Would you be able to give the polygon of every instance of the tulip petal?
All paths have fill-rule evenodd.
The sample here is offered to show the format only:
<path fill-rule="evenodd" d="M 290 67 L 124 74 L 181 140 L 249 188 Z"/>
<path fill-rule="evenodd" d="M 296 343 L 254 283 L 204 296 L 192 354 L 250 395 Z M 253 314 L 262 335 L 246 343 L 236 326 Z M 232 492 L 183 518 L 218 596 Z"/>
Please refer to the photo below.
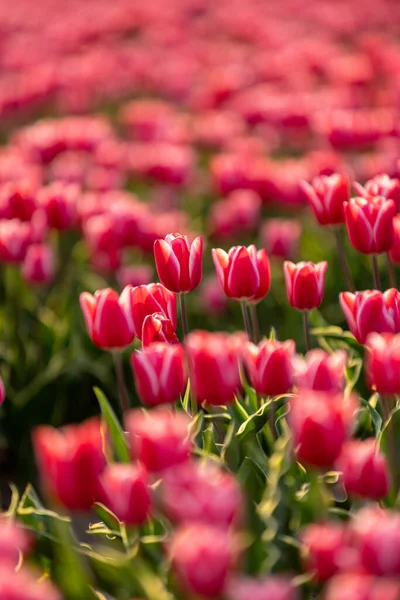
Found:
<path fill-rule="evenodd" d="M 87 292 L 84 292 L 80 294 L 79 300 L 85 323 L 88 332 L 91 338 L 93 334 L 93 325 L 95 316 L 96 308 L 96 300 L 94 296 Z"/>
<path fill-rule="evenodd" d="M 229 261 L 229 255 L 223 250 L 219 248 L 213 248 L 212 251 L 212 256 L 218 278 L 222 288 L 229 297 L 229 293 L 227 287 L 227 276 Z"/>
<path fill-rule="evenodd" d="M 189 266 L 190 288 L 191 291 L 198 286 L 202 278 L 202 262 L 203 244 L 203 240 L 201 236 L 198 236 L 193 242 L 191 246 L 190 253 Z"/>
<path fill-rule="evenodd" d="M 250 298 L 257 293 L 260 283 L 260 276 L 257 269 L 257 266 L 252 259 L 246 247 L 238 247 L 235 253 L 230 257 L 227 283 L 227 287 L 229 290 L 229 295 L 234 298 L 239 299 Z"/>
<path fill-rule="evenodd" d="M 156 240 L 154 243 L 154 254 L 158 276 L 163 285 L 174 292 L 180 292 L 180 264 L 172 249 L 171 245 L 164 240 Z"/>

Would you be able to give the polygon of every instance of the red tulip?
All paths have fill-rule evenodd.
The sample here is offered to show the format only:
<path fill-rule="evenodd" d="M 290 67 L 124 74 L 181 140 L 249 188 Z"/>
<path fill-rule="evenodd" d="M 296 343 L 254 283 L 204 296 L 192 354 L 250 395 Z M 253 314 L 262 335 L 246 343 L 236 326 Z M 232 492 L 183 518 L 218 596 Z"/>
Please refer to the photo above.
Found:
<path fill-rule="evenodd" d="M 340 454 L 343 445 L 350 433 L 353 423 L 357 404 L 353 396 L 323 392 L 317 392 L 309 390 L 300 390 L 299 394 L 290 401 L 289 423 L 292 433 L 294 451 L 298 461 L 318 467 L 331 467 Z"/>
<path fill-rule="evenodd" d="M 395 395 L 400 394 L 400 335 L 371 333 L 367 338 L 366 343 L 368 350 L 366 362 L 366 368 L 367 378 L 369 386 L 384 395 Z"/>
<path fill-rule="evenodd" d="M 232 238 L 238 235 L 253 231 L 257 224 L 259 217 L 261 205 L 261 200 L 259 195 L 251 190 L 236 190 L 226 197 L 214 203 L 211 208 L 209 216 L 209 227 L 211 234 L 217 238 L 223 239 Z"/>
<path fill-rule="evenodd" d="M 151 500 L 148 475 L 142 466 L 129 464 L 115 464 L 108 465 L 101 475 L 99 482 L 99 486 L 98 499 L 110 509 L 116 516 L 121 521 L 131 525 L 137 525 L 142 524 L 146 521 L 150 514 L 151 506 Z"/>
<path fill-rule="evenodd" d="M 236 394 L 238 394 L 242 388 L 239 369 L 239 361 L 241 357 L 241 350 L 244 340 L 243 335 L 200 331 L 196 331 L 189 334 L 185 341 L 189 364 L 191 389 L 199 403 L 206 401 L 214 405 L 222 405 L 232 403 Z"/>
<path fill-rule="evenodd" d="M 166 471 L 163 475 L 163 480 L 161 490 L 161 503 L 162 509 L 173 523 L 180 524 L 190 522 L 199 522 L 212 525 L 228 527 L 233 524 L 238 524 L 244 513 L 243 497 L 237 480 L 230 474 L 211 461 L 206 462 L 193 460 L 174 467 Z"/>
<path fill-rule="evenodd" d="M 297 600 L 299 596 L 296 590 L 289 580 L 282 576 L 276 575 L 272 575 L 262 578 L 254 578 L 243 576 L 239 576 L 233 577 L 228 586 L 226 595 L 228 600 Z"/>
<path fill-rule="evenodd" d="M 367 254 L 375 254 L 389 251 L 393 244 L 394 236 L 393 218 L 396 216 L 396 207 L 393 200 L 387 200 L 381 196 L 362 198 L 361 197 L 353 198 L 345 205 L 346 226 L 350 241 L 353 247 L 358 251 Z"/>
<path fill-rule="evenodd" d="M 368 198 L 372 196 L 381 196 L 386 199 L 390 199 L 394 201 L 396 206 L 397 212 L 400 208 L 400 183 L 399 179 L 390 177 L 386 174 L 378 174 L 370 180 L 366 182 L 364 186 L 363 186 L 356 182 L 353 184 L 358 195 L 365 198 Z"/>
<path fill-rule="evenodd" d="M 148 315 L 143 322 L 142 333 L 142 347 L 144 348 L 156 342 L 167 342 L 171 344 L 178 343 L 179 341 L 177 337 L 171 320 L 161 313 L 155 313 L 152 315 Z"/>
<path fill-rule="evenodd" d="M 311 185 L 305 181 L 302 182 L 302 189 L 318 223 L 322 225 L 332 225 L 344 223 L 345 219 L 344 212 L 344 203 L 349 201 L 350 195 L 350 186 L 348 177 L 336 173 L 331 175 L 322 175 L 313 179 Z"/>
<path fill-rule="evenodd" d="M 190 244 L 187 237 L 177 233 L 166 235 L 165 240 L 156 240 L 154 244 L 154 253 L 157 271 L 162 284 L 168 289 L 173 292 L 179 293 L 193 291 L 199 284 L 202 277 L 202 257 L 203 245 L 202 236 L 198 237 Z"/>
<path fill-rule="evenodd" d="M 33 571 L 28 567 L 16 570 L 8 565 L 0 564 L 0 597 L 3 600 L 62 600 L 62 596 L 52 583 L 48 578 L 43 578 L 41 574 Z"/>
<path fill-rule="evenodd" d="M 13 569 L 17 568 L 20 558 L 20 553 L 25 553 L 29 551 L 31 547 L 31 537 L 25 529 L 13 521 L 7 518 L 0 518 L 0 560 L 2 565 L 6 564 Z"/>
<path fill-rule="evenodd" d="M 139 352 L 136 352 L 131 355 L 131 364 L 134 372 L 137 391 L 140 398 L 143 403 L 149 406 L 153 406 L 166 403 L 173 403 L 179 399 L 184 394 L 187 382 L 187 378 L 185 364 L 185 358 L 183 348 L 179 344 L 171 345 L 163 343 L 155 343 Z"/>
<path fill-rule="evenodd" d="M 134 326 L 129 303 L 129 289 L 128 287 L 123 290 L 120 296 L 113 290 L 109 288 L 107 289 L 96 291 L 94 296 L 86 292 L 80 294 L 80 303 L 88 332 L 94 344 L 103 349 L 113 349 L 122 348 L 129 345 L 132 341 L 134 337 Z"/>
<path fill-rule="evenodd" d="M 287 294 L 290 305 L 299 310 L 310 310 L 319 307 L 323 299 L 324 293 L 324 280 L 326 271 L 328 267 L 328 262 L 320 262 L 316 264 L 309 262 L 300 262 L 296 264 L 286 261 L 284 264 L 284 272 Z"/>
<path fill-rule="evenodd" d="M 176 329 L 177 323 L 176 297 L 175 293 L 169 291 L 161 283 L 154 283 L 147 285 L 142 285 L 134 287 L 128 286 L 126 289 L 128 290 L 130 310 L 132 315 L 134 332 L 138 339 L 142 339 L 143 324 L 146 317 L 155 313 L 161 313 L 167 317 L 172 323 L 174 329 Z"/>
<path fill-rule="evenodd" d="M 276 256 L 285 259 L 292 259 L 297 253 L 302 230 L 299 222 L 291 219 L 270 219 L 262 225 L 261 234 L 262 244 L 270 256 Z"/>
<path fill-rule="evenodd" d="M 0 220 L 0 260 L 5 263 L 21 263 L 25 257 L 29 246 L 32 242 L 32 228 L 30 223 L 19 221 L 18 219 L 6 220 Z"/>
<path fill-rule="evenodd" d="M 103 443 L 99 419 L 92 419 L 78 425 L 70 425 L 58 430 L 48 426 L 40 426 L 34 431 L 33 442 L 36 458 L 43 487 L 52 498 L 71 510 L 87 510 L 91 508 L 96 496 L 98 485 L 98 478 L 106 464 L 105 457 L 103 453 Z"/>
<path fill-rule="evenodd" d="M 77 213 L 77 206 L 79 194 L 79 186 L 56 181 L 41 190 L 38 197 L 39 205 L 45 211 L 48 227 L 59 231 L 63 231 L 70 228 L 76 223 Z"/>
<path fill-rule="evenodd" d="M 293 340 L 288 340 L 284 342 L 280 342 L 275 340 L 265 340 L 258 344 L 258 346 L 252 343 L 247 343 L 244 349 L 244 364 L 247 370 L 250 382 L 258 394 L 269 396 L 274 396 L 287 393 L 291 388 L 293 380 L 293 367 L 292 363 L 295 353 L 295 344 Z"/>
<path fill-rule="evenodd" d="M 348 552 L 347 541 L 348 536 L 344 525 L 336 523 L 315 523 L 306 527 L 302 533 L 301 539 L 304 550 L 305 565 L 308 572 L 312 573 L 319 582 L 325 581 L 333 577 L 336 573 L 340 571 L 346 557 L 346 552 Z"/>
<path fill-rule="evenodd" d="M 391 260 L 396 263 L 400 265 L 400 215 L 396 215 L 393 220 L 393 226 L 394 230 L 393 239 L 393 244 L 389 252 Z"/>
<path fill-rule="evenodd" d="M 55 269 L 53 249 L 49 246 L 44 244 L 35 244 L 28 247 L 26 255 L 22 264 L 22 273 L 25 280 L 30 283 L 41 284 L 46 284 L 53 278 Z"/>
<path fill-rule="evenodd" d="M 159 407 L 150 412 L 139 409 L 134 410 L 128 415 L 127 424 L 130 437 L 133 458 L 138 459 L 149 472 L 159 472 L 188 460 L 193 445 L 189 428 L 191 419 L 183 412 L 173 413 L 163 407 Z"/>
<path fill-rule="evenodd" d="M 345 351 L 337 351 L 329 354 L 321 349 L 315 349 L 308 352 L 304 358 L 297 357 L 294 363 L 295 367 L 295 381 L 297 386 L 301 388 L 311 389 L 317 391 L 323 391 L 340 392 L 344 387 L 345 383 L 344 370 L 347 360 L 347 355 Z"/>
<path fill-rule="evenodd" d="M 12 219 L 17 219 L 24 222 L 29 222 L 37 209 L 37 191 L 36 186 L 29 181 L 11 181 L 2 185 L 0 189 L 0 212 L 1 218 Z"/>
<path fill-rule="evenodd" d="M 153 269 L 148 265 L 134 265 L 130 266 L 124 266 L 120 268 L 117 274 L 118 284 L 123 288 L 129 285 L 135 287 L 135 286 L 144 285 L 150 284 L 153 279 Z"/>
<path fill-rule="evenodd" d="M 368 439 L 363 441 L 353 440 L 346 442 L 336 463 L 337 470 L 342 472 L 343 476 L 343 483 L 348 494 L 370 499 L 374 500 L 378 500 L 385 497 L 389 491 L 389 471 L 387 462 L 385 456 L 378 450 L 375 439 Z"/>
<path fill-rule="evenodd" d="M 5 400 L 6 396 L 6 392 L 4 382 L 1 376 L 0 377 L 0 406 Z"/>
<path fill-rule="evenodd" d="M 212 256 L 219 280 L 226 296 L 240 300 L 247 300 L 253 302 L 257 302 L 263 299 L 268 292 L 270 287 L 270 268 L 268 256 L 265 250 L 261 250 L 257 251 L 255 245 L 251 245 L 247 248 L 242 246 L 236 246 L 231 248 L 228 253 L 221 249 L 212 249 Z"/>
<path fill-rule="evenodd" d="M 397 579 L 380 578 L 364 573 L 345 573 L 336 575 L 328 585 L 324 596 L 325 600 L 363 600 L 397 600 L 400 596 L 400 583 Z"/>
<path fill-rule="evenodd" d="M 169 546 L 168 555 L 179 583 L 190 597 L 199 595 L 206 598 L 220 597 L 224 591 L 230 574 L 237 560 L 238 554 L 237 542 L 229 531 L 224 528 L 195 523 L 182 526 L 174 534 Z"/>
<path fill-rule="evenodd" d="M 222 289 L 217 276 L 213 275 L 204 280 L 200 288 L 200 300 L 203 310 L 208 314 L 218 315 L 226 310 L 228 302 L 228 298 Z"/>
<path fill-rule="evenodd" d="M 352 333 L 359 342 L 364 344 L 369 333 L 373 332 L 382 333 L 397 333 L 400 329 L 400 294 L 396 289 L 392 288 L 383 293 L 376 290 L 369 290 L 354 293 L 344 292 L 339 295 L 340 304 Z"/>

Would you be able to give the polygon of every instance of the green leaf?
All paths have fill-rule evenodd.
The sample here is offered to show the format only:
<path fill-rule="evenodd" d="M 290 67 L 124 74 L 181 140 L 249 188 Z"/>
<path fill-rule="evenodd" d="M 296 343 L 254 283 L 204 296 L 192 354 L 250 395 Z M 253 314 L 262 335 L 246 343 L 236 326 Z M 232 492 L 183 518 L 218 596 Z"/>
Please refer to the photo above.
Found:
<path fill-rule="evenodd" d="M 350 348 L 356 351 L 360 356 L 364 356 L 365 350 L 364 346 L 358 343 L 357 341 L 351 333 L 347 331 L 343 331 L 340 327 L 334 326 L 329 326 L 327 327 L 318 327 L 311 329 L 311 332 L 314 336 L 340 343 L 341 347 L 345 346 Z"/>
<path fill-rule="evenodd" d="M 95 387 L 93 389 L 100 406 L 101 412 L 109 431 L 115 452 L 118 458 L 122 462 L 127 463 L 131 463 L 130 455 L 125 435 L 119 422 L 106 397 L 102 391 L 99 388 Z"/>
<path fill-rule="evenodd" d="M 108 528 L 112 530 L 119 531 L 120 527 L 120 521 L 113 512 L 104 505 L 102 503 L 96 502 L 93 506 L 95 511 L 102 521 L 106 524 Z"/>
<path fill-rule="evenodd" d="M 16 514 L 18 507 L 20 499 L 19 492 L 16 486 L 12 483 L 9 484 L 11 489 L 12 495 L 9 507 L 6 513 L 5 512 L 5 517 L 14 517 Z"/>
<path fill-rule="evenodd" d="M 373 394 L 369 400 L 364 400 L 366 399 L 361 398 L 361 404 L 365 407 L 369 414 L 373 424 L 376 438 L 380 434 L 382 427 L 382 417 L 376 409 L 376 402 L 378 398 L 378 394 Z"/>

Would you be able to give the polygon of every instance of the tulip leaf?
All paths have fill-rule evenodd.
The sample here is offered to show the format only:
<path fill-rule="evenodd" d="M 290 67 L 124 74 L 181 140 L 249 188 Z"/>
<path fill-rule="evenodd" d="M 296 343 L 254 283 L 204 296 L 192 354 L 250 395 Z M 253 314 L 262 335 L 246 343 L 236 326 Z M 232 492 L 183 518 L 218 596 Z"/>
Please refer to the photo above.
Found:
<path fill-rule="evenodd" d="M 325 327 L 318 327 L 311 329 L 312 335 L 333 341 L 340 342 L 342 346 L 345 345 L 357 351 L 359 355 L 363 356 L 365 351 L 364 346 L 359 343 L 349 331 L 343 331 L 340 327 L 334 326 L 329 326 Z"/>
<path fill-rule="evenodd" d="M 113 512 L 101 503 L 97 502 L 93 506 L 94 510 L 107 527 L 112 530 L 119 531 L 120 529 L 120 521 Z"/>
<path fill-rule="evenodd" d="M 125 436 L 121 426 L 104 393 L 99 388 L 95 387 L 93 389 L 100 406 L 101 412 L 104 420 L 108 428 L 116 455 L 121 462 L 127 463 L 131 462 L 129 450 Z"/>
<path fill-rule="evenodd" d="M 382 427 L 382 418 L 378 411 L 375 409 L 377 396 L 375 393 L 369 400 L 364 400 L 366 399 L 361 398 L 361 404 L 365 407 L 369 414 L 371 418 L 374 428 L 376 438 L 380 434 Z"/>

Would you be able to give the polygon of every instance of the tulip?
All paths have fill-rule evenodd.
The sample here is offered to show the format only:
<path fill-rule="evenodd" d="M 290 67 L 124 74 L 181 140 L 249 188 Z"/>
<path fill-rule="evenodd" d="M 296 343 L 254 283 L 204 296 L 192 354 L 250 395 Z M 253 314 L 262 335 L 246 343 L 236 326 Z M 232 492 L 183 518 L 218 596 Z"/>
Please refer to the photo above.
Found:
<path fill-rule="evenodd" d="M 276 256 L 285 259 L 292 259 L 297 253 L 302 230 L 299 222 L 291 219 L 270 219 L 262 225 L 261 234 L 262 244 L 270 256 Z"/>
<path fill-rule="evenodd" d="M 298 461 L 317 467 L 331 467 L 339 456 L 345 441 L 349 436 L 354 422 L 354 415 L 357 405 L 355 398 L 351 396 L 306 390 L 300 390 L 299 394 L 290 401 L 289 423 L 292 434 L 294 451 Z"/>
<path fill-rule="evenodd" d="M 156 240 L 154 244 L 154 253 L 157 271 L 162 284 L 170 291 L 178 293 L 182 293 L 191 291 L 199 285 L 202 277 L 202 257 L 203 245 L 202 236 L 198 237 L 190 244 L 187 237 L 177 233 L 166 235 L 165 240 Z"/>
<path fill-rule="evenodd" d="M 364 573 L 345 573 L 336 575 L 328 585 L 324 596 L 325 600 L 360 600 L 397 600 L 400 596 L 400 583 L 397 579 L 380 578 Z"/>
<path fill-rule="evenodd" d="M 132 341 L 134 337 L 134 326 L 129 301 L 129 286 L 123 290 L 120 296 L 113 290 L 109 288 L 101 290 L 95 292 L 94 296 L 86 292 L 81 293 L 80 298 L 80 303 L 88 332 L 90 337 L 95 345 L 104 349 L 119 349 L 128 346 Z"/>
<path fill-rule="evenodd" d="M 217 315 L 224 312 L 227 307 L 228 299 L 221 287 L 217 276 L 213 275 L 204 280 L 200 288 L 200 301 L 203 309 L 206 314 L 213 314 Z"/>
<path fill-rule="evenodd" d="M 257 250 L 253 244 L 248 247 L 240 246 L 236 246 L 230 249 L 228 254 L 223 250 L 218 248 L 212 250 L 212 255 L 217 274 L 221 285 L 225 293 L 228 297 L 243 301 L 258 302 L 263 299 L 268 292 L 270 287 L 270 268 L 268 256 L 265 250 Z"/>
<path fill-rule="evenodd" d="M 28 181 L 14 181 L 3 184 L 0 189 L 0 214 L 2 218 L 10 219 L 17 219 L 24 222 L 29 222 L 37 209 L 36 186 Z"/>
<path fill-rule="evenodd" d="M 294 362 L 295 378 L 296 385 L 300 388 L 311 389 L 316 391 L 339 392 L 343 390 L 345 382 L 344 371 L 347 360 L 347 355 L 345 351 L 337 351 L 332 353 L 328 353 L 320 349 L 313 349 L 307 353 L 303 360 L 298 356 Z"/>
<path fill-rule="evenodd" d="M 179 464 L 188 460 L 193 444 L 189 427 L 190 423 L 189 417 L 184 412 L 174 413 L 163 407 L 159 407 L 150 412 L 139 409 L 134 410 L 128 415 L 127 424 L 130 439 L 133 458 L 139 460 L 149 472 L 160 472 L 172 466 Z"/>
<path fill-rule="evenodd" d="M 344 292 L 339 295 L 340 304 L 346 318 L 349 327 L 353 335 L 361 344 L 365 343 L 370 332 L 385 333 L 397 333 L 400 329 L 400 294 L 396 289 L 392 288 L 383 293 L 377 290 L 368 290 L 354 293 Z"/>
<path fill-rule="evenodd" d="M 175 333 L 171 320 L 161 313 L 155 313 L 152 315 L 148 315 L 143 322 L 142 333 L 142 347 L 144 348 L 156 342 L 167 342 L 171 344 L 180 343 Z"/>
<path fill-rule="evenodd" d="M 389 252 L 389 255 L 392 261 L 397 264 L 400 264 L 400 215 L 396 215 L 393 220 L 394 234 L 393 240 L 393 244 Z"/>
<path fill-rule="evenodd" d="M 22 273 L 26 282 L 37 284 L 46 284 L 53 278 L 55 266 L 54 263 L 54 256 L 52 248 L 50 246 L 43 244 L 35 244 L 28 247 L 22 266 Z"/>
<path fill-rule="evenodd" d="M 349 180 L 346 176 L 335 173 L 331 175 L 322 175 L 313 179 L 311 184 L 305 181 L 301 183 L 304 194 L 311 208 L 318 223 L 322 225 L 334 225 L 344 223 L 345 219 L 344 212 L 344 203 L 349 201 L 350 195 L 350 189 Z"/>
<path fill-rule="evenodd" d="M 347 533 L 344 525 L 336 523 L 315 523 L 306 527 L 302 533 L 301 540 L 303 548 L 304 559 L 306 570 L 314 575 L 318 582 L 323 582 L 331 578 L 340 570 L 344 563 L 343 561 L 348 550 L 347 545 Z"/>
<path fill-rule="evenodd" d="M 0 260 L 5 263 L 21 263 L 25 257 L 29 246 L 32 242 L 32 227 L 30 223 L 20 221 L 17 219 L 8 220 L 2 219 L 0 222 Z"/>
<path fill-rule="evenodd" d="M 48 426 L 40 426 L 34 431 L 33 442 L 37 463 L 43 487 L 51 498 L 71 510 L 89 510 L 94 502 L 98 487 L 98 479 L 105 466 L 105 457 L 103 453 L 103 443 L 99 420 L 94 418 L 78 425 L 71 425 L 58 429 Z"/>
<path fill-rule="evenodd" d="M 398 212 L 400 208 L 400 183 L 399 179 L 390 177 L 386 174 L 378 174 L 370 180 L 366 182 L 364 186 L 363 186 L 356 182 L 353 184 L 358 195 L 365 198 L 368 198 L 372 196 L 380 196 L 384 198 L 393 200 L 396 206 Z"/>
<path fill-rule="evenodd" d="M 209 216 L 209 227 L 211 234 L 217 238 L 223 239 L 232 238 L 238 235 L 253 231 L 257 224 L 261 207 L 261 200 L 259 195 L 251 190 L 235 190 L 225 198 L 215 202 L 211 208 Z"/>
<path fill-rule="evenodd" d="M 353 542 L 359 554 L 361 566 L 370 573 L 379 576 L 400 576 L 400 516 L 396 513 L 368 507 L 359 511 L 352 522 L 351 527 Z"/>
<path fill-rule="evenodd" d="M 187 382 L 184 352 L 182 346 L 176 344 L 172 346 L 165 343 L 155 343 L 139 352 L 136 352 L 131 355 L 131 364 L 134 372 L 136 385 L 139 397 L 143 403 L 149 406 L 155 406 L 159 404 L 169 403 L 173 403 L 179 399 L 184 394 Z"/>
<path fill-rule="evenodd" d="M 176 530 L 169 545 L 168 554 L 174 572 L 179 583 L 190 598 L 199 595 L 206 598 L 220 597 L 224 591 L 230 574 L 237 560 L 238 554 L 238 544 L 229 531 L 224 528 L 211 526 L 200 523 L 184 525 Z"/>
<path fill-rule="evenodd" d="M 348 494 L 370 499 L 374 500 L 378 500 L 385 497 L 389 491 L 389 469 L 385 456 L 378 450 L 375 439 L 368 439 L 363 441 L 353 440 L 346 442 L 336 463 L 337 470 L 342 472 L 344 486 Z"/>
<path fill-rule="evenodd" d="M 153 278 L 153 269 L 148 265 L 135 265 L 129 266 L 121 267 L 117 273 L 117 277 L 119 285 L 123 288 L 129 285 L 135 287 L 135 286 L 144 285 L 150 284 Z"/>
<path fill-rule="evenodd" d="M 319 307 L 323 299 L 324 291 L 324 279 L 328 264 L 327 262 L 320 262 L 316 264 L 309 262 L 300 262 L 296 264 L 286 261 L 284 264 L 284 274 L 288 299 L 291 306 L 299 310 L 310 310 Z"/>
<path fill-rule="evenodd" d="M 7 564 L 12 568 L 16 568 L 20 559 L 20 553 L 25 553 L 29 551 L 31 547 L 31 536 L 21 526 L 7 518 L 0 518 L 0 560 L 2 565 Z"/>
<path fill-rule="evenodd" d="M 148 476 L 144 468 L 140 465 L 124 464 L 116 464 L 108 465 L 100 476 L 98 498 L 104 504 L 113 512 L 120 521 L 130 525 L 139 525 L 144 523 L 149 516 L 151 508 L 151 500 Z"/>
<path fill-rule="evenodd" d="M 72 184 L 67 184 L 56 181 L 41 190 L 38 196 L 39 206 L 45 211 L 47 222 L 49 228 L 61 231 L 69 229 L 75 224 L 77 215 L 77 207 L 79 191 L 79 186 Z"/>
<path fill-rule="evenodd" d="M 400 394 L 400 335 L 384 334 L 381 335 L 373 333 L 368 336 L 366 343 L 368 350 L 366 364 L 367 379 L 369 386 L 384 395 L 395 395 Z"/>
<path fill-rule="evenodd" d="M 176 524 L 181 524 L 191 522 L 198 522 L 211 525 L 227 527 L 233 524 L 238 524 L 244 513 L 244 507 L 242 493 L 238 482 L 233 476 L 211 461 L 203 462 L 191 460 L 165 471 L 161 488 L 161 505 L 162 509 L 171 521 Z"/>
<path fill-rule="evenodd" d="M 261 578 L 254 578 L 242 576 L 233 577 L 228 586 L 226 595 L 228 600 L 298 600 L 298 595 L 296 590 L 289 580 L 282 576 L 276 575 L 272 575 Z"/>
<path fill-rule="evenodd" d="M 243 336 L 239 334 L 229 334 L 216 332 L 196 331 L 189 334 L 185 343 L 189 365 L 191 390 L 198 402 L 207 402 L 213 405 L 223 405 L 232 403 L 242 388 L 239 367 L 239 361 L 241 357 L 241 348 L 243 344 Z"/>
<path fill-rule="evenodd" d="M 62 596 L 49 579 L 41 576 L 41 574 L 26 567 L 17 570 L 1 563 L 0 570 L 0 597 L 3 600 L 62 600 Z"/>
<path fill-rule="evenodd" d="M 353 198 L 345 205 L 345 210 L 346 226 L 350 241 L 355 250 L 365 254 L 375 254 L 387 252 L 391 249 L 394 239 L 394 234 L 393 219 L 396 214 L 396 207 L 393 200 L 387 200 L 381 196 L 362 198 L 361 197 Z"/>
<path fill-rule="evenodd" d="M 244 349 L 244 364 L 247 370 L 250 382 L 256 392 L 264 396 L 274 396 L 287 393 L 291 388 L 293 380 L 293 368 L 292 363 L 295 353 L 295 342 L 292 340 L 281 342 L 274 340 L 266 340 L 256 345 L 252 343 L 247 343 Z"/>
<path fill-rule="evenodd" d="M 166 316 L 172 323 L 174 330 L 177 325 L 176 300 L 176 294 L 167 290 L 160 282 L 147 285 L 142 285 L 134 287 L 129 286 L 126 288 L 128 291 L 130 311 L 132 315 L 134 334 L 138 339 L 142 339 L 143 324 L 146 317 L 155 313 L 160 313 Z"/>

